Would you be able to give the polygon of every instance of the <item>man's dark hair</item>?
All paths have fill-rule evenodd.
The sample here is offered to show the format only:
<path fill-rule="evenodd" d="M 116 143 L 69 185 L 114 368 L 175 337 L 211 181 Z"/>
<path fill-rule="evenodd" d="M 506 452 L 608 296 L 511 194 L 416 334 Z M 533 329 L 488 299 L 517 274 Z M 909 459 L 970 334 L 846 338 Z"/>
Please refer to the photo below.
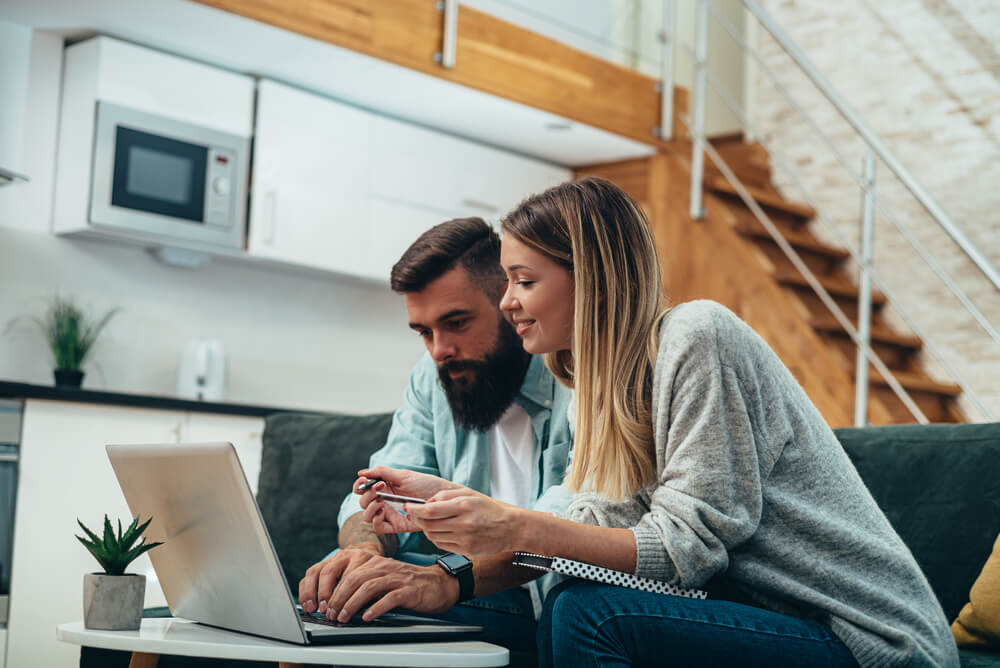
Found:
<path fill-rule="evenodd" d="M 504 291 L 504 273 L 500 265 L 500 237 L 482 218 L 472 217 L 449 220 L 430 228 L 414 241 L 391 269 L 390 282 L 392 290 L 401 294 L 420 292 L 430 283 L 460 264 L 465 268 L 474 284 L 485 292 L 491 300 L 498 303 Z"/>

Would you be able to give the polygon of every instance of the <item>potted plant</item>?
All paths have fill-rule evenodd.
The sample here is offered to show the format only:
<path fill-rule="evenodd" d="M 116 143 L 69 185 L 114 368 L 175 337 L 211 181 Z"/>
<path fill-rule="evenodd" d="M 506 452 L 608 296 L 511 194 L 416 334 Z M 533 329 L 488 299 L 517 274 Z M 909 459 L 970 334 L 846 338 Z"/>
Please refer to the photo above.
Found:
<path fill-rule="evenodd" d="M 90 551 L 104 569 L 104 573 L 89 573 L 84 575 L 83 603 L 84 607 L 84 626 L 88 629 L 113 630 L 137 630 L 140 626 L 146 583 L 145 575 L 124 573 L 127 566 L 140 555 L 163 543 L 157 542 L 135 544 L 153 518 L 139 525 L 139 516 L 135 518 L 123 534 L 120 519 L 116 536 L 109 518 L 105 515 L 103 537 L 98 537 L 78 519 L 78 523 L 87 536 L 87 540 L 77 534 L 77 539 Z"/>
<path fill-rule="evenodd" d="M 98 336 L 119 309 L 112 309 L 97 320 L 90 320 L 71 298 L 66 298 L 56 295 L 51 302 L 44 317 L 34 319 L 45 334 L 56 363 L 54 374 L 56 386 L 80 386 L 84 375 L 82 366 Z"/>

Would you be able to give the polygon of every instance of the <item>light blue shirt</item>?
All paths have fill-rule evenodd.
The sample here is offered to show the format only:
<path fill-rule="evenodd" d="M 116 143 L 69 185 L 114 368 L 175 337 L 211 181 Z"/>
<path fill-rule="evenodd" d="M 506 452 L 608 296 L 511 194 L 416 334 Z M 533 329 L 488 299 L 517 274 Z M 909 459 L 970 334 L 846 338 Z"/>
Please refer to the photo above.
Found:
<path fill-rule="evenodd" d="M 490 448 L 488 432 L 471 431 L 457 425 L 439 380 L 436 365 L 426 353 L 412 371 L 402 406 L 396 411 L 386 444 L 370 457 L 370 466 L 382 465 L 436 475 L 489 495 L 491 491 Z M 531 485 L 532 508 L 544 512 L 564 512 L 569 503 L 571 495 L 560 486 L 568 465 L 572 438 L 566 410 L 573 393 L 551 375 L 540 356 L 533 356 L 515 401 L 525 410 L 530 419 L 535 443 Z M 362 511 L 357 494 L 349 493 L 343 502 L 338 517 L 338 525 L 342 527 L 348 518 Z M 419 543 L 419 534 L 399 534 L 399 552 L 414 551 Z"/>

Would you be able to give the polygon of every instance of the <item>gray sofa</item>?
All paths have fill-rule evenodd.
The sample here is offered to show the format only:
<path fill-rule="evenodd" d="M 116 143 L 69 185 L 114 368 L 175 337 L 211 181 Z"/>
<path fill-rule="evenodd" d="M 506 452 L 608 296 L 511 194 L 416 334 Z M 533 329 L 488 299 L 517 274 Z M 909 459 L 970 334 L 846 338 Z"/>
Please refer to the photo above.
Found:
<path fill-rule="evenodd" d="M 836 434 L 878 503 L 909 547 L 929 580 L 950 622 L 968 600 L 970 589 L 985 562 L 1000 531 L 1000 424 L 976 425 L 918 425 L 837 429 Z M 349 490 L 359 468 L 366 466 L 369 454 L 382 445 L 391 423 L 391 414 L 361 416 L 280 414 L 267 418 L 258 501 L 294 592 L 302 572 L 336 545 L 336 516 L 342 496 Z M 962 650 L 962 666 L 1000 666 L 1000 653 Z"/>
<path fill-rule="evenodd" d="M 1000 424 L 872 427 L 836 430 L 837 436 L 875 498 L 924 570 L 949 620 L 953 620 L 968 598 L 970 589 L 990 553 L 1000 529 Z M 389 413 L 363 416 L 308 414 L 276 414 L 266 419 L 258 494 L 259 505 L 293 592 L 306 568 L 326 555 L 337 543 L 336 517 L 342 497 L 349 491 L 359 469 L 367 465 L 370 453 L 383 445 L 393 417 Z M 961 650 L 962 666 L 1000 668 L 1000 653 Z M 161 666 L 176 665 L 165 656 Z M 164 609 L 150 614 L 168 614 Z"/>

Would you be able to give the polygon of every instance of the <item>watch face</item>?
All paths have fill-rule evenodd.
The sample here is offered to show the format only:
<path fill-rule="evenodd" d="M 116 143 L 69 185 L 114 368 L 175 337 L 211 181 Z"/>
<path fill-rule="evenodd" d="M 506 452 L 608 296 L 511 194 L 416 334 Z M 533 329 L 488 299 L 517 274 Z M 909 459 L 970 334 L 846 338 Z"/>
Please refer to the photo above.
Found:
<path fill-rule="evenodd" d="M 458 571 L 464 569 L 462 567 L 471 566 L 471 561 L 462 555 L 456 554 L 447 554 L 440 557 L 438 561 L 450 571 Z"/>

